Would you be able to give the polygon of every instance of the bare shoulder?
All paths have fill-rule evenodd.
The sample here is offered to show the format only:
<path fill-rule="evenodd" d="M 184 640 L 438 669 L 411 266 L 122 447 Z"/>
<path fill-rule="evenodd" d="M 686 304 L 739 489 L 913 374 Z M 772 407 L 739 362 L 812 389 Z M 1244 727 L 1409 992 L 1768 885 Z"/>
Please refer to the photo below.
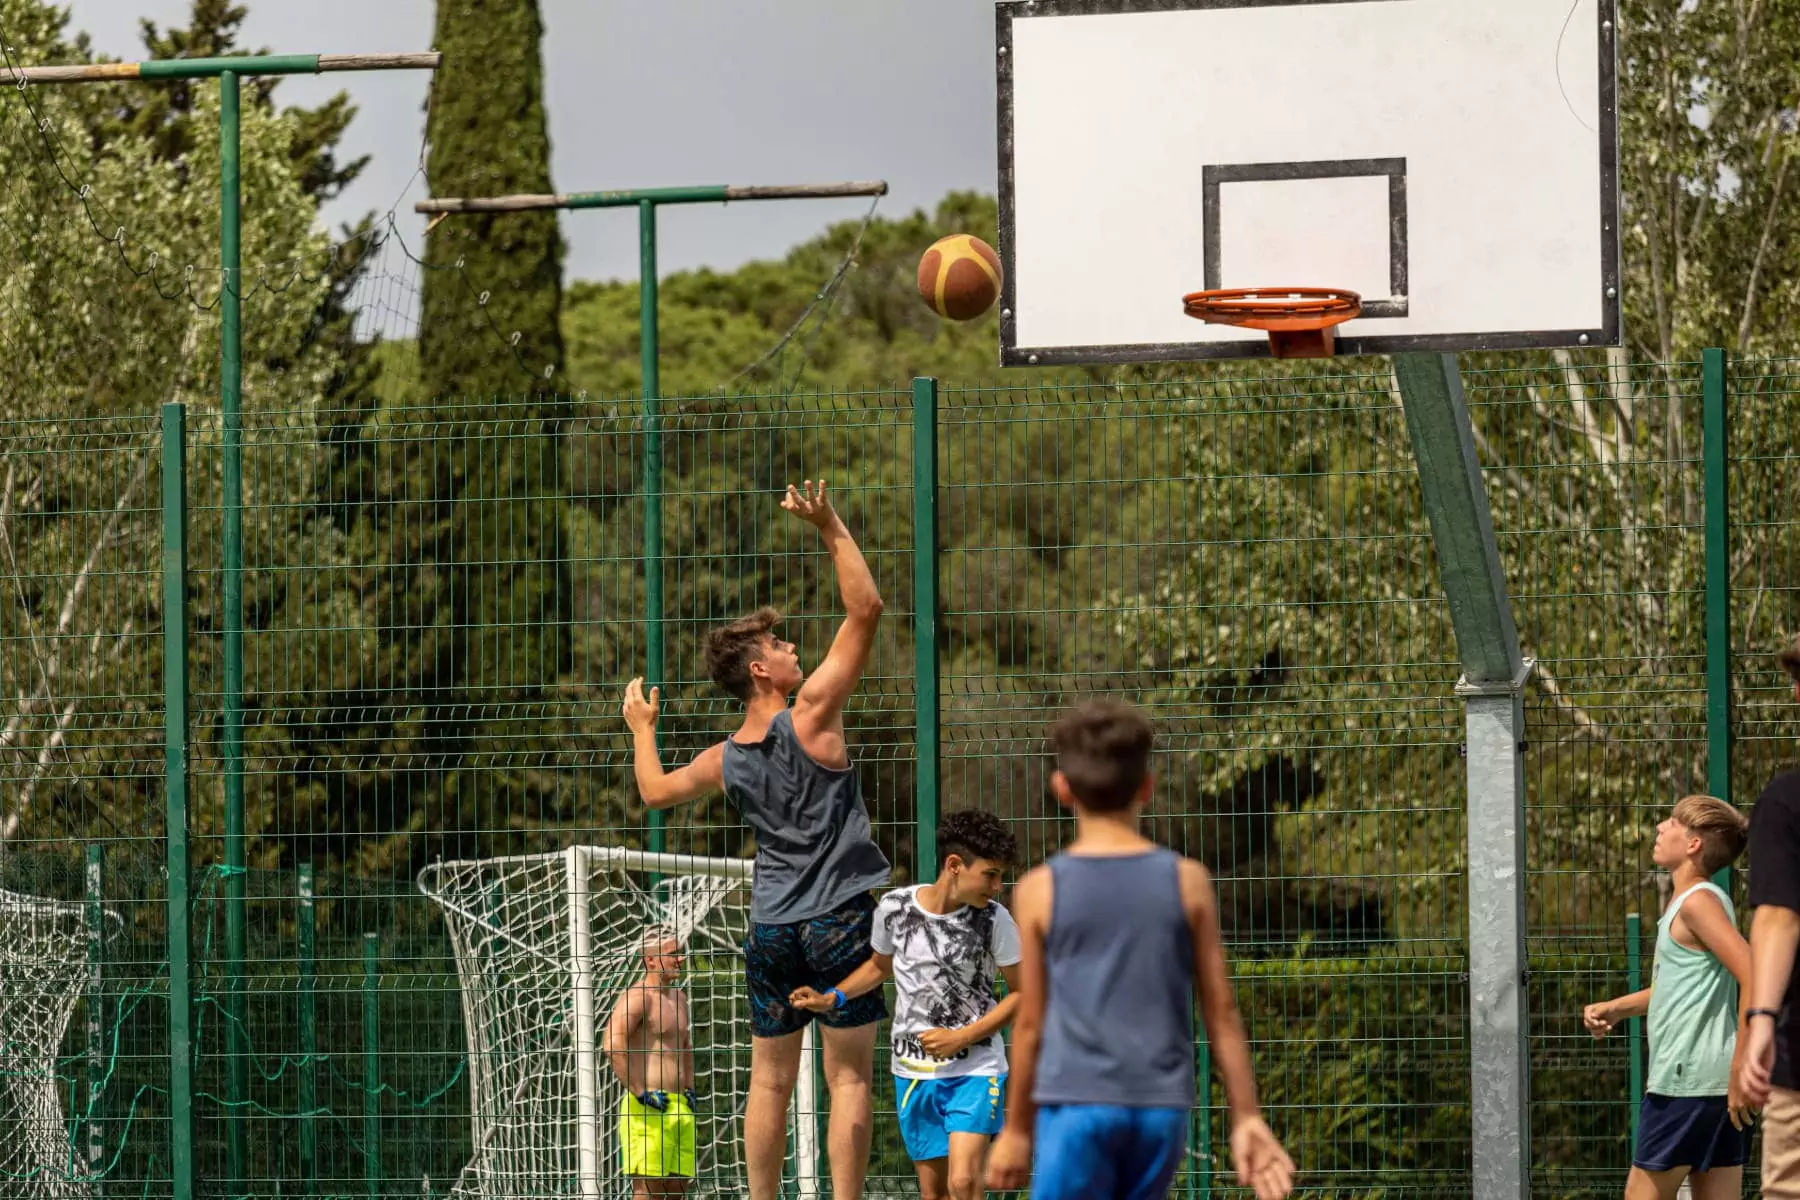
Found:
<path fill-rule="evenodd" d="M 1183 907 L 1191 914 L 1211 907 L 1214 902 L 1214 887 L 1212 874 L 1204 865 L 1193 859 L 1183 856 L 1178 859 L 1178 880 Z"/>
<path fill-rule="evenodd" d="M 1050 909 L 1052 876 L 1048 865 L 1039 865 L 1024 874 L 1014 886 L 1010 914 L 1020 927 L 1038 927 L 1046 922 Z"/>

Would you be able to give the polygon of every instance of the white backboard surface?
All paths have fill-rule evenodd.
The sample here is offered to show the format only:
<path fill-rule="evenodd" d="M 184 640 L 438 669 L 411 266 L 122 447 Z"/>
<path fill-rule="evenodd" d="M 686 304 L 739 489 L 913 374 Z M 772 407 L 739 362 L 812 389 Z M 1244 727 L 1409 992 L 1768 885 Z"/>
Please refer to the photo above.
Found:
<path fill-rule="evenodd" d="M 1003 362 L 1009 365 L 1173 360 L 1266 355 L 1267 334 L 1187 318 L 1181 296 L 1208 287 L 1346 286 L 1364 295 L 1364 316 L 1337 329 L 1338 354 L 1619 344 L 1614 0 L 1014 0 L 998 5 Z"/>

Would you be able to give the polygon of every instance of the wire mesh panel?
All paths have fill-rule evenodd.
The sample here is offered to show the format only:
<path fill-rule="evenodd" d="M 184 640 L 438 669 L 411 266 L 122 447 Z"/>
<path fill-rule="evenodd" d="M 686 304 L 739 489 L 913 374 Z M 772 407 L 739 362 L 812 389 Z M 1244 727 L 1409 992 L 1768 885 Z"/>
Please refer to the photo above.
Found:
<path fill-rule="evenodd" d="M 1534 1193 L 1541 1196 L 1614 1195 L 1631 1163 L 1632 1104 L 1627 1033 L 1597 1044 L 1581 1025 L 1582 1005 L 1633 991 L 1627 972 L 1627 914 L 1638 913 L 1651 934 L 1667 895 L 1667 880 L 1649 861 L 1655 827 L 1683 795 L 1706 791 L 1700 364 L 1648 364 L 1559 353 L 1539 362 L 1468 370 L 1470 408 L 1523 650 L 1538 661 L 1527 698 L 1526 781 Z M 1646 983 L 1650 944 L 1642 948 Z"/>

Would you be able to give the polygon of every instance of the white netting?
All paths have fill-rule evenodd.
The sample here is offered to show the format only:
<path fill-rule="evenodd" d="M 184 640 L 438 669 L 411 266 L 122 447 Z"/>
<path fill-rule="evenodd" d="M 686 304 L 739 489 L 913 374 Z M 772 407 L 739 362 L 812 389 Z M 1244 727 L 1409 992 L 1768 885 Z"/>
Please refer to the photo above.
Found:
<path fill-rule="evenodd" d="M 630 1184 L 622 1174 L 616 1131 L 622 1090 L 599 1048 L 608 1016 L 622 990 L 642 976 L 642 938 L 651 925 L 669 928 L 682 940 L 688 960 L 681 982 L 690 999 L 698 1112 L 696 1181 L 691 1197 L 739 1197 L 747 1193 L 741 1156 L 741 1117 L 749 1077 L 750 1025 L 742 946 L 748 928 L 750 861 L 650 854 L 607 847 L 576 847 L 554 854 L 434 864 L 420 873 L 419 888 L 444 909 L 458 967 L 469 1052 L 473 1153 L 452 1194 L 486 1200 L 630 1196 Z M 795 1162 L 816 1163 L 813 1122 L 797 1122 Z M 795 1109 L 812 1113 L 808 1071 Z M 802 1194 L 817 1192 L 811 1167 L 799 1170 Z"/>
<path fill-rule="evenodd" d="M 0 1195 L 28 1200 L 86 1200 L 93 1193 L 76 1166 L 56 1073 L 58 1050 L 88 974 L 89 933 L 84 904 L 48 901 L 0 889 Z"/>

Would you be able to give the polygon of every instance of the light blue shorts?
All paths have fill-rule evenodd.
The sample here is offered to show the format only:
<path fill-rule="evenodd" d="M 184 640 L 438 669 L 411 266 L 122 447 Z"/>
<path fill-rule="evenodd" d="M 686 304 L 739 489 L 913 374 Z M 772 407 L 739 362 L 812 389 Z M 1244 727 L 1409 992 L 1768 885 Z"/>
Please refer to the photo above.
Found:
<path fill-rule="evenodd" d="M 895 1078 L 899 1122 L 908 1156 L 915 1162 L 944 1158 L 949 1154 L 949 1135 L 956 1132 L 992 1137 L 1000 1131 L 1004 1115 L 1005 1076 L 967 1075 L 942 1079 Z"/>

